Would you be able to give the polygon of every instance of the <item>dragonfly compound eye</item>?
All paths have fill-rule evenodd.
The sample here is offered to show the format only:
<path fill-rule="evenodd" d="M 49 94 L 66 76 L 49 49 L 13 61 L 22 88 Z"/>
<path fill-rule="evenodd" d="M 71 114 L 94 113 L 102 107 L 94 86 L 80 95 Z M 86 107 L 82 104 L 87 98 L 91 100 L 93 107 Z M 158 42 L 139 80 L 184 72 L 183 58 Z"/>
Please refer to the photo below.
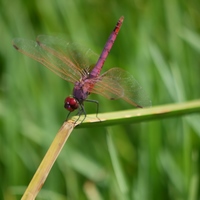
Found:
<path fill-rule="evenodd" d="M 71 97 L 68 97 L 65 99 L 64 106 L 67 110 L 71 112 L 78 108 L 79 105 L 76 99 Z"/>

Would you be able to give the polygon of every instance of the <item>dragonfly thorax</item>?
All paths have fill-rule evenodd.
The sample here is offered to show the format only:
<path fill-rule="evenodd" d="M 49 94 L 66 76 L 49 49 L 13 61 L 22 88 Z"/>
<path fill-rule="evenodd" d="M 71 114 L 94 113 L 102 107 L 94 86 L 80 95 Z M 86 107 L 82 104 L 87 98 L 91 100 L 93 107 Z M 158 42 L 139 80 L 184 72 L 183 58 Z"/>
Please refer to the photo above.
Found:
<path fill-rule="evenodd" d="M 73 97 L 80 103 L 78 104 L 82 104 L 85 99 L 87 99 L 88 96 L 94 85 L 95 84 L 91 83 L 89 79 L 83 79 L 75 83 L 75 85 L 73 91 Z"/>

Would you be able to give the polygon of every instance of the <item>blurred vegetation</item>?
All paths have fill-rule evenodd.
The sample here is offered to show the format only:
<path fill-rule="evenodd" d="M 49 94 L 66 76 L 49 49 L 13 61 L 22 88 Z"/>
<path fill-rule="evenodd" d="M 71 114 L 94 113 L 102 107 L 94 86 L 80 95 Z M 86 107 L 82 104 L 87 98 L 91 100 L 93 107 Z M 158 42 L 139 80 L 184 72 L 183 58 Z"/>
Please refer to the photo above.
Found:
<path fill-rule="evenodd" d="M 38 34 L 62 34 L 67 36 L 69 40 L 87 46 L 99 54 L 120 16 L 125 15 L 124 23 L 103 70 L 116 66 L 123 68 L 130 72 L 145 89 L 151 98 L 154 105 L 182 102 L 199 98 L 200 72 L 200 4 L 198 0 L 184 1 L 165 0 L 161 1 L 136 1 L 78 0 L 70 1 L 58 0 L 14 1 L 0 0 L 0 33 L 1 37 L 0 48 L 0 199 L 13 200 L 21 197 L 55 135 L 68 114 L 63 107 L 64 98 L 70 94 L 73 86 L 59 78 L 40 64 L 16 51 L 12 46 L 12 38 L 20 37 L 34 40 Z M 200 162 L 199 158 L 200 146 L 200 114 L 146 122 L 123 126 L 119 125 L 107 128 L 76 129 L 70 137 L 52 169 L 37 199 L 96 199 L 136 199 L 140 200 L 151 199 L 186 199 L 195 200 L 200 198 L 199 185 Z M 98 100 L 100 104 L 100 112 L 123 110 L 133 108 L 122 100 L 110 101 L 97 95 L 91 95 L 91 98 Z M 94 107 L 86 104 L 86 109 L 88 113 L 94 112 Z"/>

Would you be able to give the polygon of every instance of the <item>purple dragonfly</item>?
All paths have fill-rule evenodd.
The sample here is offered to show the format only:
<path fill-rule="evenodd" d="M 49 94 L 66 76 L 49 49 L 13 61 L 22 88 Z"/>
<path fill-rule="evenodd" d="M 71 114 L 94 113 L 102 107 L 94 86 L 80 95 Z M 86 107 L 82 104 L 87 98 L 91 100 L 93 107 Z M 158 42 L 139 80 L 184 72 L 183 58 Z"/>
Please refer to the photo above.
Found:
<path fill-rule="evenodd" d="M 36 41 L 27 40 L 18 38 L 13 40 L 13 46 L 20 52 L 28 56 L 41 63 L 46 67 L 65 80 L 74 84 L 73 94 L 65 99 L 64 106 L 69 112 L 69 114 L 78 108 L 79 119 L 82 114 L 84 114 L 84 120 L 86 116 L 86 112 L 84 108 L 84 101 L 96 103 L 97 107 L 97 114 L 98 112 L 98 101 L 86 99 L 90 93 L 100 94 L 111 100 L 121 98 L 134 106 L 139 108 L 151 106 L 151 101 L 145 93 L 143 89 L 131 75 L 125 71 L 119 68 L 112 68 L 106 72 L 100 75 L 101 70 L 122 25 L 124 18 L 122 15 L 118 21 L 114 29 L 109 37 L 99 58 L 95 65 L 91 65 L 88 58 L 93 57 L 95 55 L 90 49 L 88 50 L 83 49 L 80 51 L 80 47 L 74 44 L 70 44 L 58 37 L 48 36 L 41 35 L 37 37 Z"/>

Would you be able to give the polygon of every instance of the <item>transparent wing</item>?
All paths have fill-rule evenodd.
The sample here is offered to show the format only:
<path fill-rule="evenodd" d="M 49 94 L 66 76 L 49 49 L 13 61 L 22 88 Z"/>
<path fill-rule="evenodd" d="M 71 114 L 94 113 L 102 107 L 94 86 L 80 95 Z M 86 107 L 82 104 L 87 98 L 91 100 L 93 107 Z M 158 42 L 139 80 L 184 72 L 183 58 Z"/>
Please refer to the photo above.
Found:
<path fill-rule="evenodd" d="M 119 68 L 112 68 L 100 76 L 93 89 L 91 92 L 103 95 L 104 96 L 109 99 L 113 100 L 114 99 L 121 98 L 128 102 L 129 103 L 137 107 L 150 107 L 151 105 L 151 101 L 143 89 L 133 77 L 127 72 Z"/>
<path fill-rule="evenodd" d="M 26 55 L 39 62 L 59 76 L 65 80 L 73 83 L 79 80 L 86 72 L 82 69 L 88 70 L 93 62 L 95 63 L 98 58 L 97 54 L 93 53 L 91 50 L 75 44 L 71 44 L 67 42 L 61 38 L 52 36 L 46 36 L 42 35 L 38 37 L 36 41 L 35 41 L 18 38 L 13 40 L 13 46 L 20 52 Z"/>

